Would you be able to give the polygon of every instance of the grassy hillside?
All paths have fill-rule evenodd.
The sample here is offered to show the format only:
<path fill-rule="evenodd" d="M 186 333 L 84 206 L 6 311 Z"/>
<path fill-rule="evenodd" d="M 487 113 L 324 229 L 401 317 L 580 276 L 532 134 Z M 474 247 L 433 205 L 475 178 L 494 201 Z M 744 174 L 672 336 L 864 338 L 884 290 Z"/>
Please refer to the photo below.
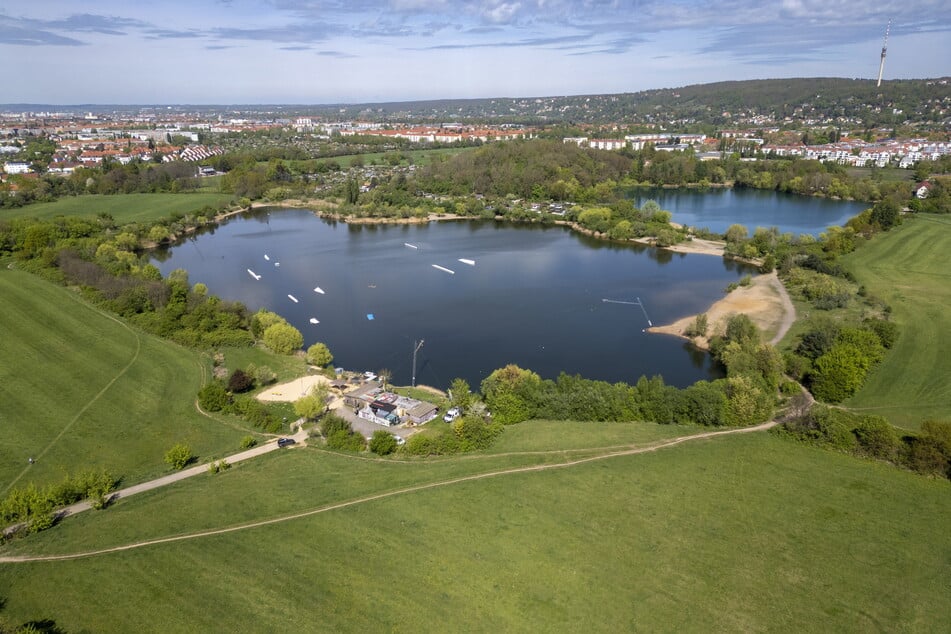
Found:
<path fill-rule="evenodd" d="M 0 268 L 0 334 L 0 482 L 0 492 L 15 484 L 46 483 L 87 467 L 105 467 L 131 483 L 167 470 L 162 454 L 177 441 L 189 442 L 196 453 L 204 457 L 236 450 L 243 432 L 200 415 L 192 403 L 203 381 L 204 367 L 197 354 L 134 330 L 78 299 L 74 292 L 51 284 L 22 271 Z M 37 463 L 28 467 L 28 457 L 34 457 Z"/>
<path fill-rule="evenodd" d="M 419 490 L 261 527 L 75 560 L 0 565 L 0 592 L 10 621 L 49 617 L 66 630 L 168 632 L 219 631 L 760 631 L 935 632 L 951 610 L 947 581 L 951 572 L 951 534 L 941 528 L 951 512 L 951 485 L 830 452 L 807 448 L 762 432 L 687 443 L 653 453 L 612 458 L 568 468 L 514 474 Z M 1 553 L 65 553 L 281 516 L 363 496 L 510 466 L 560 462 L 562 454 L 480 456 L 421 462 L 370 461 L 306 448 L 272 454 L 225 472 L 119 502 L 112 510 L 73 517 L 54 530 L 8 544 Z M 589 446 L 613 445 L 625 436 L 655 437 L 657 426 L 564 423 L 566 436 L 588 435 Z M 526 423 L 503 434 L 501 451 L 513 440 L 519 450 L 529 447 L 534 423 Z"/>
<path fill-rule="evenodd" d="M 911 429 L 919 428 L 921 422 L 930 418 L 951 419 L 951 339 L 951 271 L 948 266 L 951 249 L 951 218 L 939 216 L 906 217 L 904 225 L 880 236 L 847 258 L 847 265 L 870 293 L 879 296 L 892 306 L 894 320 L 900 327 L 899 339 L 884 361 L 870 376 L 864 387 L 845 404 L 851 408 L 885 416 L 897 425 Z"/>
<path fill-rule="evenodd" d="M 52 203 L 41 203 L 4 211 L 2 217 L 32 217 L 46 219 L 61 215 L 71 216 L 76 215 L 94 216 L 100 213 L 110 214 L 118 223 L 149 221 L 165 219 L 175 212 L 186 214 L 194 213 L 209 205 L 215 208 L 230 201 L 234 197 L 230 194 L 212 193 L 156 193 L 146 194 L 88 195 L 62 198 Z"/>

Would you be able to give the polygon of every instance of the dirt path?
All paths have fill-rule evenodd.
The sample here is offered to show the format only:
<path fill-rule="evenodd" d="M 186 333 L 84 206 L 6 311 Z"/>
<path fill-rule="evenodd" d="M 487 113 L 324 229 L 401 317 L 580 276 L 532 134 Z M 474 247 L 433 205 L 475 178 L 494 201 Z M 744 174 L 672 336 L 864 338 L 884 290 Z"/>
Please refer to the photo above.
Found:
<path fill-rule="evenodd" d="M 774 345 L 782 339 L 794 322 L 796 317 L 795 308 L 783 284 L 774 271 L 773 273 L 755 276 L 748 287 L 740 287 L 716 302 L 705 312 L 708 320 L 707 337 L 690 338 L 685 333 L 694 323 L 695 315 L 684 317 L 671 324 L 649 328 L 648 332 L 673 335 L 692 341 L 698 348 L 709 349 L 709 335 L 722 334 L 727 320 L 731 315 L 740 313 L 748 315 L 762 333 L 774 333 L 769 342 Z"/>
<path fill-rule="evenodd" d="M 136 549 L 149 546 L 189 540 L 247 530 L 282 523 L 392 497 L 468 482 L 502 476 L 566 468 L 610 458 L 647 453 L 691 441 L 719 436 L 754 432 L 769 429 L 777 425 L 777 421 L 770 421 L 756 426 L 708 432 L 675 438 L 640 447 L 635 447 L 567 461 L 561 463 L 537 465 L 505 469 L 412 486 L 353 499 L 271 519 L 241 524 L 225 528 L 201 531 L 168 537 L 142 541 L 103 549 L 70 554 L 35 556 L 0 556 L 0 563 L 12 563 L 71 560 Z"/>

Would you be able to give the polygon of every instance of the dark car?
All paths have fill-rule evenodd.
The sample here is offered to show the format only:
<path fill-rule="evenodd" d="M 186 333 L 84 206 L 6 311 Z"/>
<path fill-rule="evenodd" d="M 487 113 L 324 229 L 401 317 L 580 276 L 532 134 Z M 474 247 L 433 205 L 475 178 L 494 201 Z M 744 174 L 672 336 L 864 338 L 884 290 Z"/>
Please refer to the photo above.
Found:
<path fill-rule="evenodd" d="M 278 447 L 283 447 L 296 444 L 295 439 L 291 438 L 279 438 L 277 442 Z"/>

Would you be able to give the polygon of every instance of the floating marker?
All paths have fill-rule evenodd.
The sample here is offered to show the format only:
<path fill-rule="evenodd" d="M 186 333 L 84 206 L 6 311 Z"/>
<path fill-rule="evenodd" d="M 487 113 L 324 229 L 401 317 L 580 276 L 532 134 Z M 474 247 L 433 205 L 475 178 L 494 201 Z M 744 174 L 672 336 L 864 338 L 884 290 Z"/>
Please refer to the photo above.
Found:
<path fill-rule="evenodd" d="M 319 321 L 315 318 L 311 317 L 309 321 L 312 324 L 319 324 Z"/>
<path fill-rule="evenodd" d="M 404 247 L 405 246 L 412 249 L 418 249 L 418 246 L 408 243 L 404 243 Z"/>
<path fill-rule="evenodd" d="M 250 276 L 256 280 L 260 280 L 261 276 L 262 275 L 257 274 L 253 271 L 251 269 L 247 269 L 247 271 L 250 275 Z"/>
<path fill-rule="evenodd" d="M 315 293 L 321 294 L 325 294 L 325 292 L 318 286 L 313 289 Z"/>
<path fill-rule="evenodd" d="M 280 262 L 275 262 L 274 265 L 276 267 L 280 267 Z"/>
<path fill-rule="evenodd" d="M 465 264 L 472 266 L 474 266 L 476 261 L 469 259 L 460 258 L 458 261 Z"/>
<path fill-rule="evenodd" d="M 264 258 L 266 261 L 270 261 L 270 259 L 268 255 L 266 254 L 264 254 Z"/>
<path fill-rule="evenodd" d="M 374 314 L 370 313 L 368 313 L 367 316 L 367 320 L 374 320 L 375 318 Z"/>
<path fill-rule="evenodd" d="M 432 267 L 437 269 L 454 275 L 454 271 L 439 265 L 433 264 Z"/>
<path fill-rule="evenodd" d="M 297 298 L 290 294 L 288 294 L 287 297 L 295 303 L 299 303 L 299 301 Z"/>

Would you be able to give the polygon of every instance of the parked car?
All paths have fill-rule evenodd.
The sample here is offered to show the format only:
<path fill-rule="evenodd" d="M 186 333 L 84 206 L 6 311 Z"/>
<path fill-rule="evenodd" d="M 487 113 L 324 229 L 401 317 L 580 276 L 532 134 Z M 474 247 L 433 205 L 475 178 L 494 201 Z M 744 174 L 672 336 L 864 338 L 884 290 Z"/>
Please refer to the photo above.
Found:
<path fill-rule="evenodd" d="M 285 437 L 283 438 L 279 438 L 277 442 L 278 447 L 283 447 L 296 444 L 295 438 L 289 438 Z"/>
<path fill-rule="evenodd" d="M 454 421 L 461 413 L 458 407 L 453 407 L 447 411 L 443 418 L 445 422 L 450 423 Z"/>
<path fill-rule="evenodd" d="M 400 446 L 404 445 L 406 441 L 404 438 L 396 434 L 391 434 L 396 441 L 397 445 Z"/>

